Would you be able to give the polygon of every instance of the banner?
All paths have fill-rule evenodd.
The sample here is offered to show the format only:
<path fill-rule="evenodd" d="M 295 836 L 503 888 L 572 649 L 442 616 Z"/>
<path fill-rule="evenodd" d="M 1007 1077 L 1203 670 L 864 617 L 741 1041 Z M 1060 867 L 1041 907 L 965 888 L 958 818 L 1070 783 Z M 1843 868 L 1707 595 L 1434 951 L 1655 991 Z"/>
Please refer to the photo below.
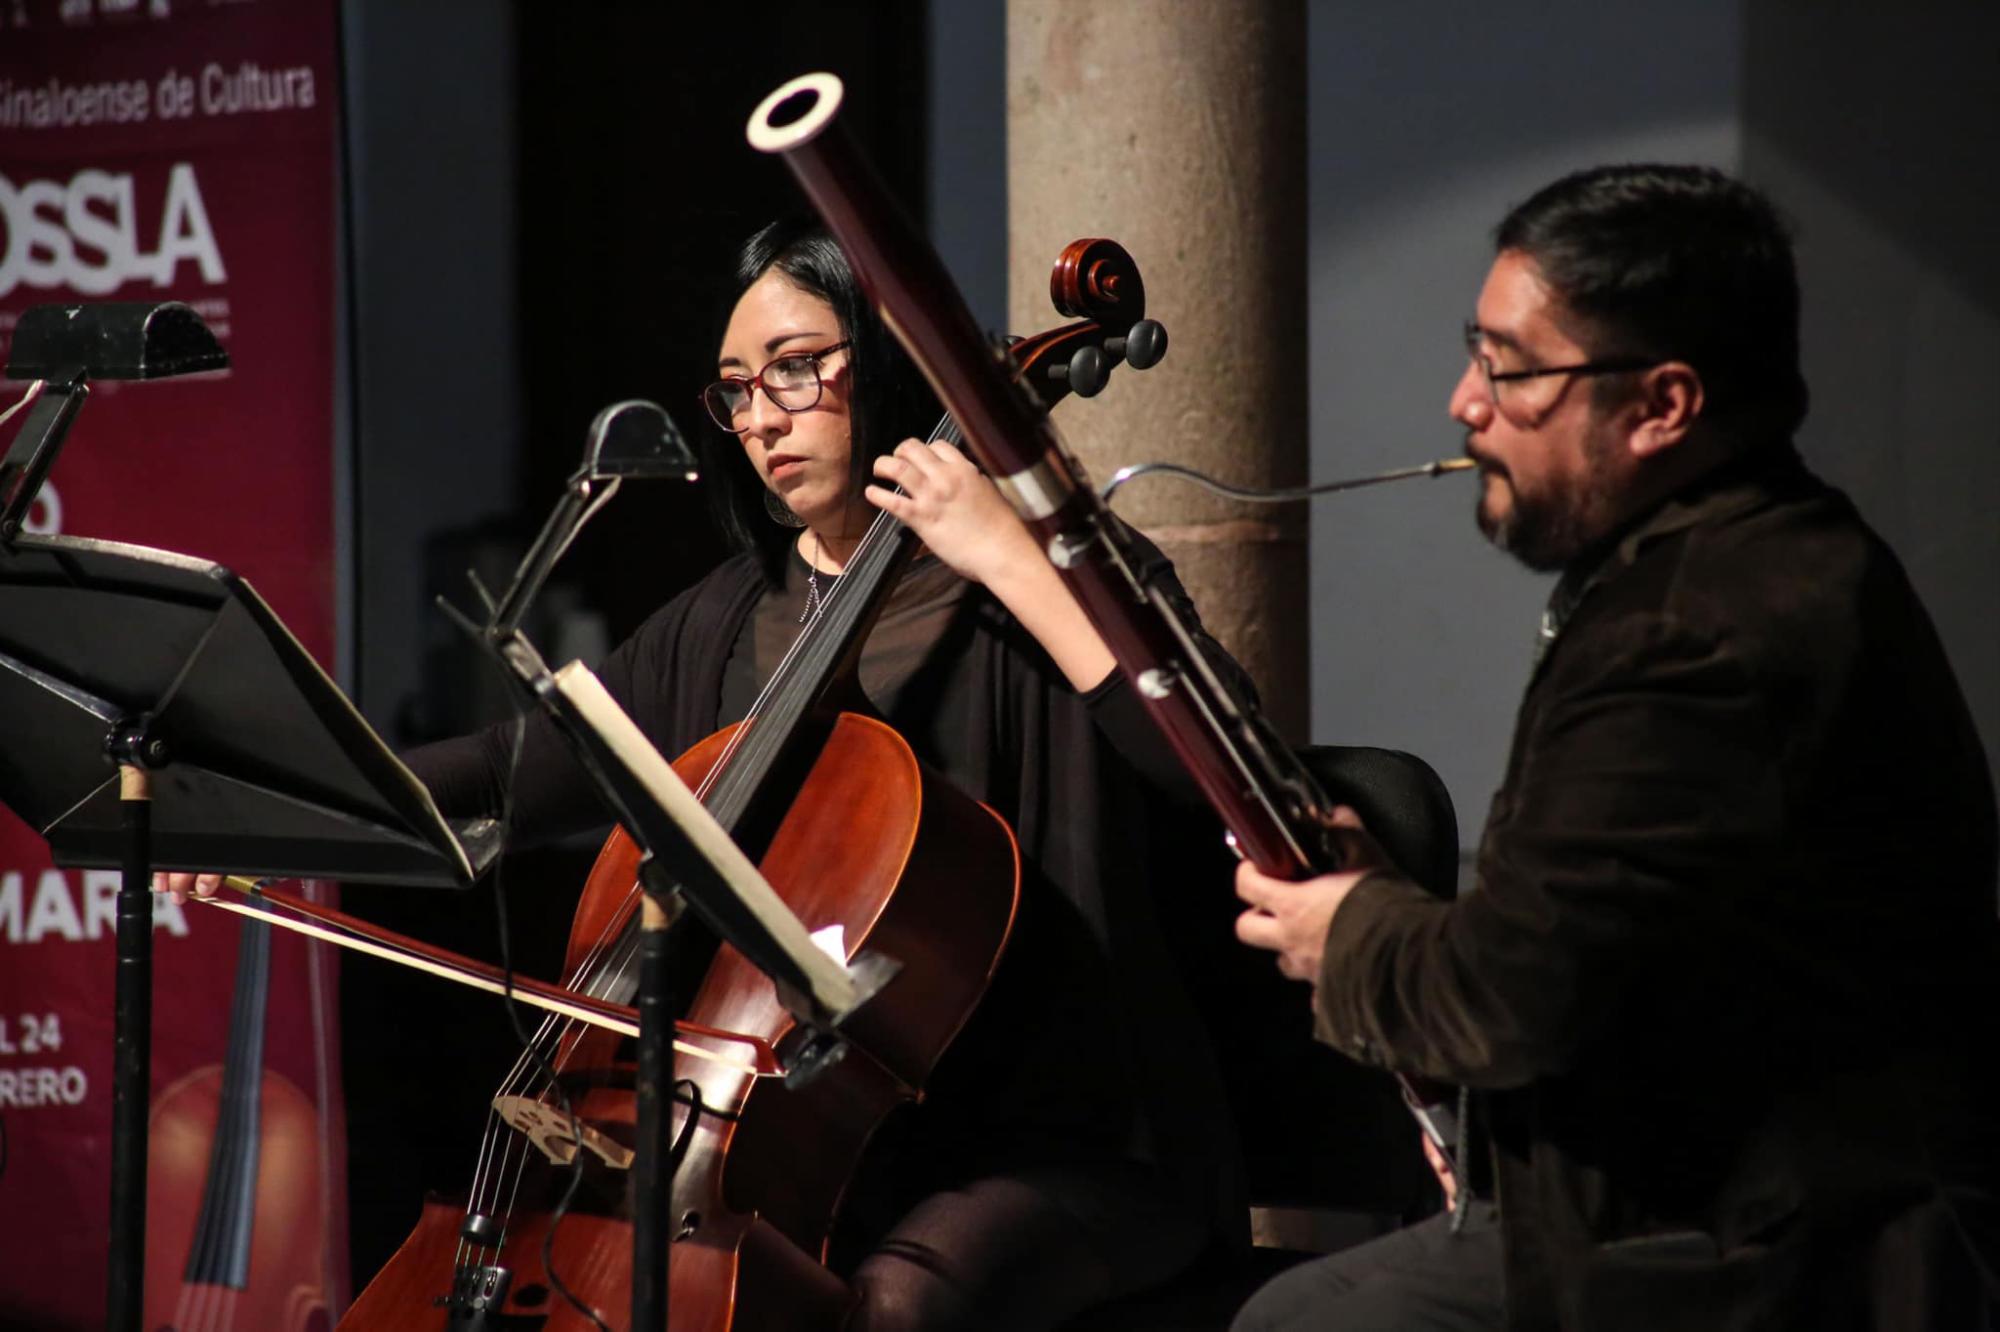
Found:
<path fill-rule="evenodd" d="M 332 669 L 335 614 L 334 446 L 338 61 L 335 0 L 0 0 L 0 347 L 8 346 L 21 311 L 35 304 L 173 299 L 195 307 L 232 356 L 228 371 L 154 383 L 95 382 L 31 518 L 33 529 L 157 546 L 218 561 L 246 576 L 322 664 Z M 156 907 L 146 1326 L 329 1327 L 345 1303 L 345 1178 L 332 958 L 281 930 L 265 942 L 219 909 L 161 902 Z M 40 836 L 0 810 L 0 1326 L 102 1327 L 108 1253 L 115 872 L 53 869 Z M 204 1206 L 211 1226 L 249 1227 L 252 1248 L 241 1280 L 188 1257 Z M 234 1143 L 218 1105 L 224 1064 L 255 1073 L 260 1114 L 256 1141 Z M 253 1163 L 259 1179 L 233 1210 L 207 1180 L 219 1147 Z M 261 988 L 269 991 L 262 1039 L 231 1011 L 253 1012 Z M 26 387 L 0 382 L 0 411 Z"/>

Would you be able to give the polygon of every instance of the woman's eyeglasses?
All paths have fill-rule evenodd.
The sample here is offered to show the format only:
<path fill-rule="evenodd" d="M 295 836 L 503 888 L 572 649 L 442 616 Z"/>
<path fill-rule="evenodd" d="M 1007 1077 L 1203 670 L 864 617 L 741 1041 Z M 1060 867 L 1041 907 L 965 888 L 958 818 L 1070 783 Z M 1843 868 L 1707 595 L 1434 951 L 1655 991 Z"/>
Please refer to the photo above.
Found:
<path fill-rule="evenodd" d="M 761 388 L 772 403 L 789 414 L 807 411 L 819 404 L 824 387 L 820 365 L 822 358 L 851 346 L 847 339 L 813 352 L 787 352 L 771 360 L 753 378 L 727 377 L 706 386 L 700 397 L 711 418 L 725 431 L 741 434 L 748 428 L 747 416 L 754 392 Z"/>

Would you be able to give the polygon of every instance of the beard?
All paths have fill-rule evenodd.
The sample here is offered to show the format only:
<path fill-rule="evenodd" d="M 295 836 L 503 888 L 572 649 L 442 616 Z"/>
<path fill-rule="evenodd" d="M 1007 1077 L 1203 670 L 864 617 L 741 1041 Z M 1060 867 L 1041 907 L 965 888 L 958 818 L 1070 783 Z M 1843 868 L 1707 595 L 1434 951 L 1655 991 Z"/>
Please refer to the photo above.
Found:
<path fill-rule="evenodd" d="M 1503 515 L 1490 510 L 1483 490 L 1476 504 L 1475 517 L 1480 530 L 1489 541 L 1534 572 L 1559 572 L 1610 530 L 1614 508 L 1611 480 L 1604 465 L 1604 441 L 1592 439 L 1584 474 L 1562 480 L 1539 494 L 1521 491 L 1511 474 L 1496 468 L 1496 473 L 1512 495 L 1512 503 Z"/>

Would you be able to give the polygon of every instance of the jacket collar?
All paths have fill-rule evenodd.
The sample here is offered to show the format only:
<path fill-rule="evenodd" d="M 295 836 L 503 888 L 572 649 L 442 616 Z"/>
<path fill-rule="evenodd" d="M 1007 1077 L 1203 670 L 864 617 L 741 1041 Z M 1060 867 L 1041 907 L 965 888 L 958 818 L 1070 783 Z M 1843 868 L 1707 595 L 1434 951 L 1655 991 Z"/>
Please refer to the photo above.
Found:
<path fill-rule="evenodd" d="M 1552 592 L 1537 635 L 1535 661 L 1538 666 L 1566 623 L 1590 592 L 1632 566 L 1642 549 L 1660 539 L 1698 526 L 1723 524 L 1766 503 L 1781 484 L 1807 475 L 1794 445 L 1789 442 L 1750 447 L 1706 472 L 1579 555 L 1565 569 Z"/>

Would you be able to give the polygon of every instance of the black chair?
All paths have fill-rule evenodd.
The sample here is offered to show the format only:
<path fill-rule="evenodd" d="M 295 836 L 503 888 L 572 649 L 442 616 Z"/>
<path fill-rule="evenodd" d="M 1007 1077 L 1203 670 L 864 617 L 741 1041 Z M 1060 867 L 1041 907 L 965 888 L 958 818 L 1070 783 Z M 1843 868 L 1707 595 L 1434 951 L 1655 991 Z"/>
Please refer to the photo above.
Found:
<path fill-rule="evenodd" d="M 1252 1206 L 1339 1213 L 1357 1222 L 1360 1233 L 1378 1233 L 1435 1211 L 1442 1201 L 1419 1146 L 1417 1130 L 1390 1079 L 1315 1041 L 1305 987 L 1279 976 L 1269 957 L 1236 944 L 1232 927 L 1238 904 L 1228 891 L 1226 857 L 1190 866 L 1189 881 L 1176 895 L 1176 941 L 1197 993 L 1228 1090 Z M 1316 746 L 1300 754 L 1331 797 L 1353 807 L 1393 861 L 1421 885 L 1446 900 L 1455 894 L 1458 869 L 1457 815 L 1445 786 L 1430 765 L 1405 752 L 1368 747 Z M 1264 1248 L 1218 1249 L 1168 1285 L 1088 1311 L 1066 1325 L 1073 1332 L 1202 1332 L 1226 1327 L 1232 1315 L 1262 1283 L 1312 1252 Z"/>

